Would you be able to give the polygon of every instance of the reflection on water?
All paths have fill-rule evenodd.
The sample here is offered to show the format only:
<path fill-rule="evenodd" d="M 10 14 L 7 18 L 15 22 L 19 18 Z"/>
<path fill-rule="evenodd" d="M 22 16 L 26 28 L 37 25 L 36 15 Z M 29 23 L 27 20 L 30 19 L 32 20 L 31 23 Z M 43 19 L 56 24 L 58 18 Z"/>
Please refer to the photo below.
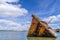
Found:
<path fill-rule="evenodd" d="M 41 37 L 29 37 L 26 39 L 31 40 L 57 40 L 55 38 L 51 38 Z"/>

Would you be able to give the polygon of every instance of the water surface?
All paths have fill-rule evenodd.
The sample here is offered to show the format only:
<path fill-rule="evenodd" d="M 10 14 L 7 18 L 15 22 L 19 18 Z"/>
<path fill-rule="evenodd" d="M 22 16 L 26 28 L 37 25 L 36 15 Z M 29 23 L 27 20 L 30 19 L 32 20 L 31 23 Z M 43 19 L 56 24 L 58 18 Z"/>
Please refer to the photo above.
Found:
<path fill-rule="evenodd" d="M 43 38 L 39 37 L 35 38 L 37 37 L 30 38 L 32 37 L 27 37 L 27 32 L 15 31 L 1 31 L 0 34 L 0 40 L 52 40 L 50 39 L 55 40 L 60 40 L 60 33 L 56 33 L 58 34 L 58 37 L 56 39 L 52 38 Z"/>

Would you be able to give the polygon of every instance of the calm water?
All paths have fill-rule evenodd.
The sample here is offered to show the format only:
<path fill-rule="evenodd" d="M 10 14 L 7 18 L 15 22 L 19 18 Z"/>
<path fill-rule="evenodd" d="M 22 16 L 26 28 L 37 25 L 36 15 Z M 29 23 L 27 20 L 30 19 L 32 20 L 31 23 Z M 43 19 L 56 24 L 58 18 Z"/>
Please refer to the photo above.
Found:
<path fill-rule="evenodd" d="M 25 37 L 27 36 L 27 32 L 14 32 L 10 31 L 10 32 L 5 31 L 1 31 L 0 34 L 0 40 L 40 40 L 41 39 L 42 40 L 42 38 L 32 38 L 34 39 L 30 38 Z M 58 38 L 57 36 L 56 40 L 60 40 L 60 33 L 56 33 L 58 34 Z M 44 40 L 47 39 L 45 40 L 50 40 L 45 38 Z M 53 40 L 54 40 L 54 39 L 53 38 Z"/>

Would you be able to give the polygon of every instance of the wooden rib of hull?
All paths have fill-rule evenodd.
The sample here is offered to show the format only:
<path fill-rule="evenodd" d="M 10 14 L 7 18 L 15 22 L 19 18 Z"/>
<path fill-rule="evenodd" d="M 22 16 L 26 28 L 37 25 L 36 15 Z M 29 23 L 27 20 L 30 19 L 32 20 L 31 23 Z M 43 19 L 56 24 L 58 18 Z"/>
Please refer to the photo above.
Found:
<path fill-rule="evenodd" d="M 41 37 L 55 37 L 56 39 L 56 34 L 49 26 L 48 28 L 48 24 L 45 22 L 40 20 L 34 15 L 31 16 L 33 17 L 32 22 L 30 28 L 28 32 L 28 36 L 30 37 L 34 37 L 32 36 L 36 37 L 40 36 Z"/>

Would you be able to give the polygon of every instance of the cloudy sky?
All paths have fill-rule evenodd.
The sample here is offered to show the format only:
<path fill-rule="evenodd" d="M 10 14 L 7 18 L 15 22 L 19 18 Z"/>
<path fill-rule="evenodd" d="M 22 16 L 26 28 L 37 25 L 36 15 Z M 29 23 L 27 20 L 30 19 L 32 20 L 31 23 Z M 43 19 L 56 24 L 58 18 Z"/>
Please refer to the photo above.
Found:
<path fill-rule="evenodd" d="M 50 27 L 52 27 L 53 29 L 60 28 L 60 0 L 0 0 L 0 30 L 28 30 L 30 26 L 30 24 L 32 20 L 32 17 L 31 17 L 32 13 L 33 13 L 40 18 L 45 21 L 44 21 L 49 22 L 49 20 L 51 20 L 51 22 L 49 24 Z M 52 19 L 52 20 L 51 20 Z"/>

